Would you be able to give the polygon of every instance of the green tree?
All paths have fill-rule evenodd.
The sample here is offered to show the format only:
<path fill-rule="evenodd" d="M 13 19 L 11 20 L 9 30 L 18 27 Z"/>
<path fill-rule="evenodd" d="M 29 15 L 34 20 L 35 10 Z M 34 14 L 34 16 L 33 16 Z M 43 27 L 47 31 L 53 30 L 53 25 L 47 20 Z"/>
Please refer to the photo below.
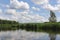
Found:
<path fill-rule="evenodd" d="M 56 22 L 57 21 L 56 18 L 55 13 L 52 11 L 50 11 L 49 23 L 50 22 Z"/>

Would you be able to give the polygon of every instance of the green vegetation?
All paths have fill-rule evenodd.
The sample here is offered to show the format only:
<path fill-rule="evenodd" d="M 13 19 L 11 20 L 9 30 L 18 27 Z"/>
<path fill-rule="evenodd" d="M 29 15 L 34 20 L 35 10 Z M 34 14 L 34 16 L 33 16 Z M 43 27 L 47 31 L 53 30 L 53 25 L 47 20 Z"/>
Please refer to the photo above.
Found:
<path fill-rule="evenodd" d="M 51 23 L 47 22 L 49 23 L 28 23 L 22 24 L 19 26 L 21 30 L 22 29 L 29 31 L 41 32 L 54 33 L 60 33 L 60 22 Z"/>
<path fill-rule="evenodd" d="M 50 13 L 49 22 L 56 22 L 57 21 L 56 16 L 54 12 L 50 10 Z"/>
<path fill-rule="evenodd" d="M 31 23 L 19 25 L 21 26 L 18 28 L 23 29 L 24 29 L 28 31 L 30 30 L 31 31 L 40 31 L 41 29 L 44 30 L 51 30 L 56 31 L 60 31 L 60 23 L 59 22 L 51 23 L 47 22 L 49 23 Z"/>
<path fill-rule="evenodd" d="M 19 23 L 15 21 L 5 20 L 0 20 L 0 30 L 16 30 L 17 29 L 17 25 L 19 25 Z"/>
<path fill-rule="evenodd" d="M 19 23 L 15 21 L 4 20 L 0 20 L 0 31 L 3 30 L 16 30 L 23 29 L 29 31 L 42 31 L 42 30 L 46 31 L 50 30 L 51 32 L 51 30 L 56 31 L 60 31 L 60 22 L 53 22 L 55 23 L 50 22 L 40 23 Z"/>

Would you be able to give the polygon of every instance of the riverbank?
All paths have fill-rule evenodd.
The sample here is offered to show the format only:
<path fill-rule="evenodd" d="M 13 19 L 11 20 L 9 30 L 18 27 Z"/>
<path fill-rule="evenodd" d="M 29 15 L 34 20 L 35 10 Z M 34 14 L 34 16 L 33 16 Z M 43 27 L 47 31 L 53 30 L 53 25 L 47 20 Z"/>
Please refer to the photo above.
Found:
<path fill-rule="evenodd" d="M 60 23 L 30 23 L 26 24 L 28 23 L 23 24 L 19 23 L 21 24 L 16 23 L 18 24 L 0 24 L 0 30 L 13 30 L 24 29 L 28 31 L 30 30 L 34 31 L 32 30 L 37 31 L 38 30 L 39 32 L 40 29 L 47 30 L 60 30 Z"/>
<path fill-rule="evenodd" d="M 60 22 L 51 23 L 47 22 L 48 23 L 28 23 L 22 24 L 20 25 L 20 29 L 28 31 L 41 32 L 53 33 L 57 33 L 55 34 L 59 33 L 60 35 Z"/>
<path fill-rule="evenodd" d="M 16 30 L 23 29 L 29 31 L 41 31 L 41 29 L 44 30 L 51 30 L 56 31 L 60 31 L 60 22 L 50 23 L 51 22 L 39 23 L 20 23 L 15 21 L 5 20 L 0 20 L 0 30 L 4 30 L 2 31 L 7 30 Z"/>
<path fill-rule="evenodd" d="M 7 20 L 1 20 L 0 18 L 0 31 L 3 30 L 3 31 L 8 30 L 16 30 L 17 29 L 17 25 L 19 25 L 19 23 L 15 21 Z"/>
<path fill-rule="evenodd" d="M 28 23 L 20 25 L 19 27 L 20 29 L 24 29 L 28 31 L 30 30 L 34 31 L 32 30 L 37 31 L 39 31 L 41 29 L 45 30 L 49 30 L 60 31 L 60 23 L 59 22 L 51 23 L 47 22 L 49 23 L 30 23 L 26 24 Z"/>

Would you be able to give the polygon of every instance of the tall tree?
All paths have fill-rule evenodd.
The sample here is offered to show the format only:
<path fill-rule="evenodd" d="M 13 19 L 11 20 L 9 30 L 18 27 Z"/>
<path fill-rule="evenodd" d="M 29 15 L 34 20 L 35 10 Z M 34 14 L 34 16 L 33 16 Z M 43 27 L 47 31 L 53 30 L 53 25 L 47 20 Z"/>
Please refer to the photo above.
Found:
<path fill-rule="evenodd" d="M 50 22 L 56 22 L 57 21 L 56 18 L 55 13 L 52 11 L 50 11 L 49 23 Z"/>

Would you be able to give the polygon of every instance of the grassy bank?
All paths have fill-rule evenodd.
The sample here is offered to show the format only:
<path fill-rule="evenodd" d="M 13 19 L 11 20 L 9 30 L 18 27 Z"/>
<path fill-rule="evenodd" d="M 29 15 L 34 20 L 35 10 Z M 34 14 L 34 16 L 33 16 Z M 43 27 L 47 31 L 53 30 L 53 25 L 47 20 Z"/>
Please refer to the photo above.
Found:
<path fill-rule="evenodd" d="M 60 23 L 58 22 L 54 23 L 31 23 L 19 25 L 21 26 L 18 28 L 24 29 L 29 31 L 30 30 L 35 31 L 33 30 L 38 31 L 41 29 L 46 30 L 52 30 L 59 31 L 60 29 Z"/>
<path fill-rule="evenodd" d="M 17 25 L 19 25 L 19 23 L 15 21 L 5 20 L 1 20 L 0 18 L 0 32 L 2 30 L 6 31 L 4 30 L 16 30 L 17 29 Z"/>
<path fill-rule="evenodd" d="M 45 23 L 19 23 L 15 21 L 4 20 L 0 20 L 0 30 L 14 30 L 23 29 L 29 31 L 37 31 L 46 30 L 44 31 L 51 30 L 56 31 L 60 31 L 60 22 L 50 23 L 51 22 Z"/>
<path fill-rule="evenodd" d="M 43 32 L 52 33 L 60 34 L 60 23 L 58 22 L 54 23 L 30 23 L 26 24 L 28 23 L 22 24 L 19 26 L 20 28 L 21 29 L 29 31 L 39 32 Z"/>

